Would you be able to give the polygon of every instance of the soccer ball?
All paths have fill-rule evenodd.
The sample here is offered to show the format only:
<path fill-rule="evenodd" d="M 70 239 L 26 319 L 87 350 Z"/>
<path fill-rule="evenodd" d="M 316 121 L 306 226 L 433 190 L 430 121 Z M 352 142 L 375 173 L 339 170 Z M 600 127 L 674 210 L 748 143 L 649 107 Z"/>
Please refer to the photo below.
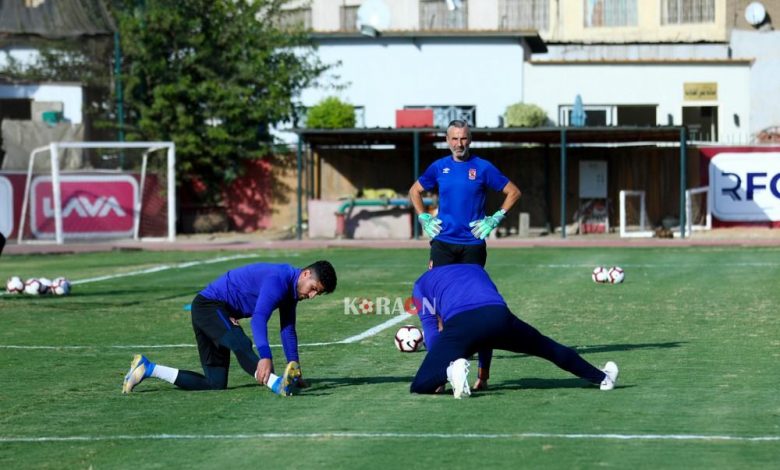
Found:
<path fill-rule="evenodd" d="M 609 282 L 613 284 L 617 284 L 622 283 L 625 277 L 625 274 L 622 268 L 616 266 L 610 268 L 608 272 L 608 276 Z"/>
<path fill-rule="evenodd" d="M 609 282 L 609 274 L 607 269 L 599 266 L 595 268 L 592 272 L 592 280 L 597 283 L 605 283 Z"/>
<path fill-rule="evenodd" d="M 6 291 L 11 294 L 19 294 L 23 292 L 25 287 L 24 283 L 19 276 L 13 276 L 7 280 L 6 287 Z"/>
<path fill-rule="evenodd" d="M 52 281 L 50 279 L 43 277 L 39 278 L 38 277 L 38 281 L 41 285 L 41 294 L 46 294 L 51 292 L 50 290 L 52 285 Z"/>
<path fill-rule="evenodd" d="M 400 328 L 395 335 L 395 344 L 399 351 L 408 353 L 417 351 L 423 343 L 423 332 L 418 328 L 411 325 L 407 325 Z"/>
<path fill-rule="evenodd" d="M 29 295 L 39 295 L 45 292 L 44 287 L 38 279 L 34 278 L 31 278 L 24 282 L 24 292 Z"/>
<path fill-rule="evenodd" d="M 60 295 L 61 296 L 69 294 L 71 289 L 71 283 L 67 278 L 63 277 L 58 277 L 53 280 L 50 288 L 50 292 L 56 295 Z"/>

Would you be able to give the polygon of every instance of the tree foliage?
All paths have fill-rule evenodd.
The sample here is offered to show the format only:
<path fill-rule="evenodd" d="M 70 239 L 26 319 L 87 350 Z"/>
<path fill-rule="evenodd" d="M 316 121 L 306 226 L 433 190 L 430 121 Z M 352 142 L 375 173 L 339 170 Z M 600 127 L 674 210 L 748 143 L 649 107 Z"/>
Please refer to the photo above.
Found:
<path fill-rule="evenodd" d="M 351 128 L 355 126 L 356 120 L 353 105 L 342 101 L 336 97 L 327 97 L 308 110 L 307 117 L 307 127 L 312 128 Z"/>
<path fill-rule="evenodd" d="M 523 103 L 522 102 L 513 104 L 507 107 L 505 113 L 505 125 L 508 127 L 539 127 L 547 124 L 548 120 L 547 114 L 543 109 L 536 105 Z"/>
<path fill-rule="evenodd" d="M 185 177 L 197 177 L 210 188 L 205 194 L 212 196 L 221 193 L 215 189 L 239 175 L 242 161 L 264 155 L 270 148 L 273 139 L 268 132 L 268 125 L 292 120 L 296 109 L 295 99 L 301 90 L 311 84 L 325 69 L 314 54 L 314 49 L 305 32 L 282 27 L 282 8 L 289 0 L 149 0 L 140 8 L 137 0 L 125 0 L 118 14 L 124 58 L 123 68 L 128 140 L 173 140 L 177 146 L 178 171 Z"/>

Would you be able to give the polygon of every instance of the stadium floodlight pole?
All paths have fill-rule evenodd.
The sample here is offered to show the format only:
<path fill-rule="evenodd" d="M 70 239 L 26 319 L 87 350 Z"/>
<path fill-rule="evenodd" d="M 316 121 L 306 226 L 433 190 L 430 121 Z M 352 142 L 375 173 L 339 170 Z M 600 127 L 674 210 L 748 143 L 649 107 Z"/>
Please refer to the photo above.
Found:
<path fill-rule="evenodd" d="M 565 215 L 566 211 L 566 178 L 567 180 L 566 163 L 567 158 L 566 151 L 566 127 L 561 128 L 560 149 L 561 179 L 560 193 L 561 195 L 561 213 L 560 217 L 561 227 L 561 238 L 566 239 L 566 219 Z"/>
<path fill-rule="evenodd" d="M 419 163 L 420 141 L 419 131 L 413 131 L 413 169 L 414 181 L 417 181 L 419 178 Z M 416 223 L 416 216 L 413 205 L 412 207 L 412 214 L 413 238 L 418 239 L 420 234 L 419 231 L 419 224 Z"/>
<path fill-rule="evenodd" d="M 680 235 L 683 240 L 685 238 L 686 216 L 685 203 L 686 181 L 686 176 L 687 157 L 686 152 L 687 148 L 686 127 L 682 126 L 680 129 Z"/>
<path fill-rule="evenodd" d="M 297 221 L 296 232 L 297 240 L 302 240 L 302 160 L 303 140 L 302 135 L 298 134 L 297 151 Z"/>

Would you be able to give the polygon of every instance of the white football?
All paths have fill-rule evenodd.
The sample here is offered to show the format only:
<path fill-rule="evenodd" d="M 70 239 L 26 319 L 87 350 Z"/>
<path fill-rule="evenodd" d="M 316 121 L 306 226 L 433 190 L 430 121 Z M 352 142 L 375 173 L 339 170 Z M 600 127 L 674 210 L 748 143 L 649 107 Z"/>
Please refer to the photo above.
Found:
<path fill-rule="evenodd" d="M 41 290 L 43 289 L 42 285 L 38 279 L 34 278 L 29 278 L 25 283 L 24 292 L 29 295 L 39 295 L 44 292 Z"/>
<path fill-rule="evenodd" d="M 604 267 L 598 267 L 594 268 L 592 272 L 592 280 L 597 283 L 605 283 L 609 282 L 608 270 Z"/>
<path fill-rule="evenodd" d="M 622 268 L 615 266 L 610 268 L 608 272 L 608 276 L 609 282 L 613 284 L 617 284 L 622 283 L 625 277 L 625 274 Z"/>
<path fill-rule="evenodd" d="M 58 277 L 53 280 L 50 288 L 50 292 L 56 295 L 60 295 L 61 296 L 70 294 L 71 288 L 71 283 L 67 278 L 63 277 Z"/>
<path fill-rule="evenodd" d="M 41 294 L 45 294 L 50 293 L 51 285 L 52 287 L 52 282 L 50 279 L 43 277 L 39 278 L 38 279 L 38 280 L 41 285 Z"/>
<path fill-rule="evenodd" d="M 13 276 L 7 280 L 6 287 L 6 291 L 11 294 L 19 294 L 23 292 L 25 287 L 24 283 L 19 276 Z"/>
<path fill-rule="evenodd" d="M 395 336 L 395 344 L 398 350 L 402 352 L 408 352 L 408 353 L 417 351 L 423 343 L 423 332 L 418 328 L 411 325 L 405 325 L 398 330 Z"/>

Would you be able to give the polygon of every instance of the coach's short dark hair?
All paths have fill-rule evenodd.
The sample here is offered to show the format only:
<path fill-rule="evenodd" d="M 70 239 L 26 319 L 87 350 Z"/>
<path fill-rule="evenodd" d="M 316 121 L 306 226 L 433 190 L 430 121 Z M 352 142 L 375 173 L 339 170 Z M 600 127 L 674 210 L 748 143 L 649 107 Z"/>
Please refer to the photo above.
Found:
<path fill-rule="evenodd" d="M 337 282 L 337 278 L 335 270 L 331 263 L 325 260 L 319 260 L 304 268 L 310 270 L 323 286 L 324 290 L 324 293 L 332 293 L 336 288 Z"/>

